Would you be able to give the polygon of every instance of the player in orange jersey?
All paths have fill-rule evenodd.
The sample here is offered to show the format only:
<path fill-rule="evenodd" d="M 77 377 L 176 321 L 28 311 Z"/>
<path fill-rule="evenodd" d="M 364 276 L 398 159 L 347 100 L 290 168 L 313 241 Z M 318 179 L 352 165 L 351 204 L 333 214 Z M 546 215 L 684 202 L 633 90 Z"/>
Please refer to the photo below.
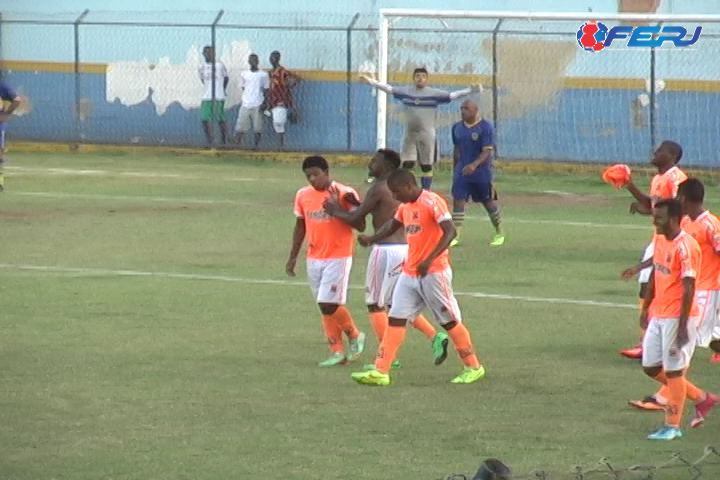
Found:
<path fill-rule="evenodd" d="M 695 300 L 698 306 L 700 322 L 697 334 L 697 345 L 703 348 L 711 347 L 715 352 L 720 351 L 720 323 L 718 319 L 720 307 L 720 220 L 703 206 L 704 198 L 704 186 L 699 179 L 690 178 L 679 185 L 677 198 L 682 203 L 684 216 L 680 224 L 681 228 L 698 242 L 702 254 L 700 272 L 696 282 Z M 629 402 L 631 406 L 645 410 L 663 410 L 668 403 L 669 389 L 665 385 L 658 393 L 640 400 Z M 702 424 L 709 411 L 717 402 L 718 398 L 712 394 L 707 394 L 690 400 L 695 400 L 695 414 L 690 426 L 695 428 Z M 623 276 L 627 278 L 642 268 L 647 267 L 649 262 L 645 262 L 623 272 Z"/>
<path fill-rule="evenodd" d="M 707 394 L 685 379 L 685 372 L 689 367 L 696 345 L 700 311 L 695 298 L 696 282 L 700 278 L 702 253 L 700 246 L 694 238 L 679 227 L 683 214 L 683 205 L 676 199 L 656 201 L 653 211 L 653 222 L 656 227 L 653 258 L 654 266 L 644 300 L 640 317 L 640 324 L 646 331 L 643 341 L 642 365 L 646 374 L 668 387 L 668 402 L 665 412 L 665 425 L 647 438 L 653 440 L 672 440 L 682 436 L 681 423 L 686 396 L 695 399 L 708 398 Z M 653 312 L 650 316 L 650 304 Z"/>
<path fill-rule="evenodd" d="M 403 265 L 407 258 L 408 248 L 404 232 L 400 230 L 394 234 L 376 243 L 373 247 L 368 259 L 365 288 L 367 305 L 371 324 L 376 334 L 378 342 L 382 342 L 388 323 L 387 307 L 391 305 L 392 295 L 402 270 Z M 401 156 L 391 149 L 379 149 L 368 164 L 369 175 L 375 180 L 357 209 L 350 211 L 340 208 L 337 202 L 329 200 L 325 202 L 325 212 L 352 225 L 359 226 L 369 213 L 372 217 L 373 226 L 376 232 L 396 214 L 399 203 L 394 197 L 387 185 L 387 179 L 391 173 L 399 169 L 401 164 Z M 447 357 L 448 337 L 444 332 L 438 332 L 422 314 L 411 321 L 411 325 L 422 333 L 430 340 L 435 359 L 435 365 L 441 365 Z M 401 363 L 397 360 L 392 363 L 392 368 L 399 368 Z M 369 364 L 366 369 L 375 369 L 374 364 Z"/>
<path fill-rule="evenodd" d="M 361 235 L 358 239 L 362 246 L 370 246 L 392 235 L 404 227 L 408 246 L 407 258 L 393 293 L 388 326 L 379 349 L 374 369 L 352 374 L 352 378 L 360 384 L 383 386 L 390 385 L 389 371 L 392 363 L 405 337 L 407 321 L 415 318 L 426 306 L 431 310 L 436 321 L 447 331 L 465 367 L 463 372 L 451 381 L 457 384 L 469 384 L 480 380 L 486 373 L 474 351 L 469 332 L 462 322 L 461 315 L 452 287 L 452 271 L 450 266 L 448 248 L 456 233 L 447 204 L 444 199 L 435 193 L 422 189 L 410 171 L 402 169 L 394 172 L 387 178 L 387 185 L 397 200 L 401 202 L 394 217 L 372 236 Z"/>
<path fill-rule="evenodd" d="M 646 195 L 632 182 L 625 186 L 637 201 L 632 203 L 630 207 L 630 213 L 638 213 L 644 215 L 651 215 L 654 204 L 659 200 L 675 198 L 678 185 L 687 178 L 686 174 L 678 168 L 677 164 L 683 156 L 682 147 L 675 142 L 665 140 L 656 150 L 651 163 L 657 168 L 658 172 L 651 180 L 650 194 Z M 647 268 L 640 271 L 638 275 L 638 281 L 640 285 L 640 295 L 641 303 L 652 268 Z M 633 347 L 620 351 L 622 355 L 628 358 L 638 359 L 642 357 L 642 348 L 640 343 Z M 653 258 L 653 243 L 651 242 L 644 251 L 641 261 L 645 261 Z M 644 334 L 644 330 L 640 337 L 641 344 Z"/>
<path fill-rule="evenodd" d="M 290 255 L 286 265 L 286 273 L 294 277 L 297 259 L 304 240 L 307 235 L 307 274 L 310 287 L 322 314 L 322 323 L 332 355 L 318 365 L 326 368 L 357 359 L 364 349 L 365 334 L 357 330 L 346 304 L 354 246 L 353 227 L 325 212 L 323 205 L 326 200 L 334 196 L 344 209 L 354 208 L 360 203 L 359 194 L 352 188 L 331 180 L 327 161 L 321 156 L 310 156 L 303 161 L 302 169 L 310 185 L 299 190 L 295 198 L 294 211 L 296 218 Z M 343 331 L 349 338 L 349 354 L 345 354 L 342 336 Z M 364 221 L 357 226 L 359 231 L 364 231 Z"/>

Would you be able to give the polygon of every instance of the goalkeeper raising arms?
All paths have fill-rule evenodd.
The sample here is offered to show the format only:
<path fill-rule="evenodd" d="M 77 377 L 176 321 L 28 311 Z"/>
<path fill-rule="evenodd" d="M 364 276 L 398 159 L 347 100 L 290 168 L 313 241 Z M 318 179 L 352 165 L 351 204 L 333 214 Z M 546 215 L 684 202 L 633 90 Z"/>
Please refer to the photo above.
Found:
<path fill-rule="evenodd" d="M 437 108 L 440 104 L 449 103 L 454 100 L 481 90 L 479 85 L 453 92 L 448 92 L 428 86 L 429 75 L 425 68 L 418 68 L 413 71 L 414 88 L 400 89 L 377 81 L 366 75 L 360 75 L 370 85 L 391 95 L 402 102 L 406 111 L 406 129 L 401 154 L 404 169 L 413 169 L 417 160 L 420 164 L 422 189 L 430 190 L 432 186 L 433 168 L 436 151 L 436 128 Z"/>

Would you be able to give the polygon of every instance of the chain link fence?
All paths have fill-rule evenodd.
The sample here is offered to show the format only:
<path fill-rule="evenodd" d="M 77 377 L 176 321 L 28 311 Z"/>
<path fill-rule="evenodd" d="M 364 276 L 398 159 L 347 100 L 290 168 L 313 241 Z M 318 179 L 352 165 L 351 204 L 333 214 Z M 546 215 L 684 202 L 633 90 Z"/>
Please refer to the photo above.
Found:
<path fill-rule="evenodd" d="M 637 465 L 626 467 L 620 467 L 614 464 L 607 458 L 600 459 L 596 464 L 587 466 L 581 465 L 575 466 L 565 472 L 550 472 L 543 470 L 537 470 L 523 475 L 504 475 L 495 468 L 488 468 L 500 463 L 495 459 L 489 459 L 482 463 L 477 473 L 468 475 L 462 474 L 453 474 L 438 480 L 612 480 L 714 480 L 720 478 L 720 451 L 712 446 L 707 446 L 699 457 L 690 457 L 686 454 L 674 453 L 665 461 L 652 465 Z"/>
<path fill-rule="evenodd" d="M 31 100 L 32 112 L 13 121 L 11 138 L 39 141 L 182 146 L 203 146 L 205 141 L 198 114 L 204 90 L 198 75 L 203 46 L 212 46 L 231 74 L 226 103 L 228 129 L 234 129 L 242 93 L 238 79 L 250 53 L 258 53 L 262 70 L 269 68 L 268 55 L 276 49 L 283 53 L 283 63 L 303 79 L 294 92 L 300 120 L 288 129 L 289 150 L 371 152 L 376 146 L 377 110 L 375 91 L 358 81 L 358 73 L 377 72 L 378 19 L 377 15 L 316 13 L 255 14 L 238 12 L 84 12 L 49 16 L 6 14 L 0 17 L 0 49 L 3 77 Z M 408 84 L 414 67 L 428 66 L 435 85 L 453 90 L 478 81 L 487 88 L 479 97 L 483 116 L 494 121 L 500 158 L 586 163 L 616 161 L 644 162 L 653 146 L 666 137 L 686 145 L 688 165 L 713 168 L 720 161 L 714 154 L 720 147 L 720 117 L 714 114 L 720 108 L 719 65 L 703 60 L 720 49 L 720 25 L 706 23 L 697 48 L 614 49 L 592 53 L 581 51 L 575 36 L 580 23 L 564 21 L 536 22 L 475 19 L 399 18 L 390 28 L 388 65 L 392 84 Z M 459 119 L 457 102 L 441 108 L 439 140 L 441 155 L 451 155 L 449 126 Z M 389 99 L 387 145 L 399 150 L 404 129 L 402 109 Z M 262 149 L 275 150 L 278 144 L 269 119 L 263 126 Z"/>

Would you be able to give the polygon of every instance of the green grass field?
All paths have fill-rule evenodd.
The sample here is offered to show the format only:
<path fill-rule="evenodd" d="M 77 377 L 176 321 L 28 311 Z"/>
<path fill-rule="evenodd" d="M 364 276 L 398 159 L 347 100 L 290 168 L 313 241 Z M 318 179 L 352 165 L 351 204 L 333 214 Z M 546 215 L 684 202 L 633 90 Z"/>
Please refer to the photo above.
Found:
<path fill-rule="evenodd" d="M 447 382 L 462 368 L 454 355 L 441 367 L 433 367 L 428 343 L 412 330 L 400 354 L 404 364 L 389 389 L 362 388 L 350 380 L 351 367 L 321 370 L 315 366 L 326 354 L 319 316 L 302 275 L 290 280 L 283 274 L 294 221 L 291 210 L 294 192 L 306 183 L 298 165 L 263 164 L 234 157 L 14 154 L 7 170 L 7 191 L 0 196 L 0 367 L 0 478 L 9 480 L 96 479 L 436 479 L 454 472 L 472 472 L 483 458 L 497 455 L 521 474 L 539 468 L 560 472 L 607 457 L 620 466 L 658 462 L 676 451 L 693 458 L 719 439 L 720 411 L 701 428 L 670 444 L 649 443 L 644 436 L 662 423 L 661 414 L 631 411 L 625 400 L 651 393 L 657 386 L 643 375 L 638 363 L 623 359 L 616 352 L 637 340 L 637 283 L 619 281 L 620 270 L 636 262 L 651 233 L 649 219 L 628 215 L 628 193 L 614 191 L 595 177 L 498 175 L 509 244 L 490 250 L 491 228 L 482 209 L 473 205 L 461 247 L 451 253 L 460 307 L 489 375 L 479 384 L 458 387 Z M 371 333 L 361 291 L 367 252 L 358 248 L 349 305 L 359 326 Z M 708 351 L 698 351 L 692 376 L 698 385 L 719 390 L 720 366 L 710 365 Z M 337 167 L 331 172 L 336 179 L 365 190 L 363 168 Z M 449 191 L 447 174 L 438 176 L 437 191 Z M 373 359 L 376 343 L 373 338 L 363 360 Z M 712 187 L 710 207 L 720 207 Z M 676 472 L 659 478 L 685 479 Z"/>

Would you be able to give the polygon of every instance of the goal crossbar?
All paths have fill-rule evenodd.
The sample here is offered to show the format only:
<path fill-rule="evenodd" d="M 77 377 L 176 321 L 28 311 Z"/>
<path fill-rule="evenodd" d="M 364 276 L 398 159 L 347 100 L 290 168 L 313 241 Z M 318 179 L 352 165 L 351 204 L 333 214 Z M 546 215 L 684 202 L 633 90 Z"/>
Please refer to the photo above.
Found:
<path fill-rule="evenodd" d="M 711 22 L 720 23 L 720 14 L 680 14 L 676 15 L 660 14 L 615 13 L 573 12 L 540 12 L 433 10 L 390 8 L 380 9 L 378 56 L 378 80 L 383 83 L 388 83 L 388 65 L 390 20 L 403 17 L 416 18 L 449 19 L 494 19 L 499 21 L 507 20 L 546 21 L 592 21 L 623 22 L 661 23 L 672 22 Z M 382 91 L 377 91 L 377 148 L 385 148 L 387 143 L 387 94 Z"/>

